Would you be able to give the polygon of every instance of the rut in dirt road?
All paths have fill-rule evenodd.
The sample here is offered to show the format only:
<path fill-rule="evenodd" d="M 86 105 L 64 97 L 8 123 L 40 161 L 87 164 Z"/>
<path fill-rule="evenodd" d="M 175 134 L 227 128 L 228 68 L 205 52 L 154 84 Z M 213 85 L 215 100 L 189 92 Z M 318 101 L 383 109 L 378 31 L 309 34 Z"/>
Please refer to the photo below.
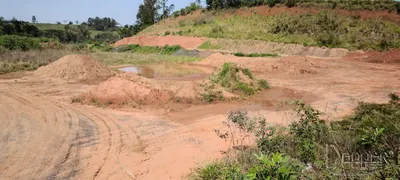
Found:
<path fill-rule="evenodd" d="M 136 174 L 126 168 L 124 164 L 120 162 L 120 155 L 122 150 L 128 150 L 126 147 L 141 149 L 137 146 L 142 146 L 140 140 L 133 130 L 127 126 L 99 112 L 74 107 L 71 105 L 44 99 L 20 92 L 16 89 L 0 89 L 0 179 L 25 179 L 29 176 L 38 179 L 135 179 Z M 140 151 L 136 151 L 138 159 L 142 155 Z M 129 154 L 133 157 L 136 155 Z"/>

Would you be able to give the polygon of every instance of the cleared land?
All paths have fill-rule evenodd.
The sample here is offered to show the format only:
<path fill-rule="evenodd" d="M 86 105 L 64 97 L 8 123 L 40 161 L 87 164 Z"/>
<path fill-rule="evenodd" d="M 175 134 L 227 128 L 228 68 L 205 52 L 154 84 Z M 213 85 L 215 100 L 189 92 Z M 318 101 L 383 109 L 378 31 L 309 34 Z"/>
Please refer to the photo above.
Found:
<path fill-rule="evenodd" d="M 136 44 L 148 46 L 180 45 L 190 50 L 181 49 L 170 55 L 161 55 L 158 47 L 139 47 L 160 54 L 142 54 L 129 51 L 115 52 L 111 45 L 106 53 L 98 49 L 82 50 L 78 48 L 29 51 L 9 51 L 1 54 L 0 75 L 0 179 L 94 179 L 187 179 L 191 170 L 223 157 L 230 144 L 216 136 L 215 129 L 228 130 L 223 124 L 230 111 L 242 110 L 252 115 L 265 117 L 268 124 L 288 126 L 293 120 L 289 116 L 293 112 L 286 102 L 296 100 L 302 100 L 325 113 L 323 118 L 330 122 L 351 114 L 359 101 L 379 103 L 387 103 L 389 93 L 400 94 L 400 48 L 387 51 L 350 51 L 346 49 L 313 47 L 289 44 L 264 42 L 271 39 L 256 40 L 249 35 L 256 29 L 245 28 L 239 21 L 252 22 L 253 18 L 226 14 L 230 19 L 224 19 L 218 13 L 212 23 L 196 24 L 196 30 L 183 33 L 190 36 L 200 35 L 205 37 L 188 37 L 176 35 L 181 29 L 193 29 L 194 24 L 180 26 L 179 21 L 189 22 L 194 16 L 202 17 L 210 13 L 196 14 L 164 21 L 147 29 L 139 36 L 122 40 L 119 45 Z M 212 26 L 234 23 L 245 32 L 233 34 L 229 28 L 222 28 L 224 38 L 212 38 L 203 32 L 213 31 Z M 311 36 L 310 35 L 281 36 L 286 41 L 314 42 Z M 280 56 L 264 57 L 237 57 L 240 52 L 244 56 L 254 53 L 276 53 Z M 380 30 L 398 32 L 398 26 L 390 22 L 383 22 Z M 176 36 L 154 36 L 167 30 L 174 32 Z M 255 7 L 233 13 L 254 13 Z M 354 23 L 369 18 L 363 13 Z M 257 28 L 263 29 L 263 25 L 253 24 Z M 262 16 L 256 16 L 257 20 L 264 20 Z M 277 36 L 268 36 L 268 38 L 280 38 Z M 238 39 L 231 35 L 243 36 Z M 274 8 L 272 12 L 283 8 Z"/>

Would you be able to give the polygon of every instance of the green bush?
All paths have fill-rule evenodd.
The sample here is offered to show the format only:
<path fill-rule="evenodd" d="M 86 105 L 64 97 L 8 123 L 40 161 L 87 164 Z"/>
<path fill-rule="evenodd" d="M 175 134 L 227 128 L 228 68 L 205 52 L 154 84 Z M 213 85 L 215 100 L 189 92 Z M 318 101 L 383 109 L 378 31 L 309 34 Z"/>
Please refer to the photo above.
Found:
<path fill-rule="evenodd" d="M 241 57 L 278 57 L 280 56 L 276 54 L 260 53 L 255 53 L 245 54 L 241 52 L 236 52 L 238 53 L 234 53 L 234 56 Z"/>
<path fill-rule="evenodd" d="M 310 105 L 307 105 L 303 102 L 294 102 L 297 107 L 295 111 L 300 120 L 295 121 L 290 124 L 290 133 L 294 138 L 294 142 L 297 147 L 298 154 L 297 158 L 305 163 L 315 162 L 317 160 L 318 144 L 323 141 L 327 139 L 328 133 L 328 127 L 323 120 L 319 118 L 321 114 L 318 110 L 313 109 Z"/>
<path fill-rule="evenodd" d="M 397 13 L 400 14 L 400 2 L 397 2 L 396 5 Z"/>
<path fill-rule="evenodd" d="M 285 5 L 290 8 L 296 6 L 296 0 L 286 0 L 286 1 Z"/>
<path fill-rule="evenodd" d="M 190 179 L 197 180 L 225 180 L 229 179 L 236 180 L 243 179 L 244 177 L 241 171 L 242 169 L 239 164 L 226 162 L 216 162 L 211 164 L 210 164 L 202 168 L 198 168 L 194 170 L 191 175 Z"/>
<path fill-rule="evenodd" d="M 164 36 L 167 36 L 171 34 L 171 32 L 170 31 L 166 31 L 164 34 Z"/>
<path fill-rule="evenodd" d="M 276 0 L 267 0 L 266 3 L 269 7 L 274 7 L 276 4 L 277 3 Z"/>
<path fill-rule="evenodd" d="M 104 33 L 97 34 L 94 38 L 95 41 L 101 43 L 114 43 L 120 39 L 119 35 L 115 33 L 111 32 L 102 32 Z"/>
<path fill-rule="evenodd" d="M 147 54 L 158 53 L 164 55 L 170 55 L 177 51 L 181 49 L 182 48 L 178 45 L 171 46 L 167 45 L 163 46 L 165 47 L 153 46 L 141 46 L 136 44 L 133 44 L 129 45 L 122 45 L 115 48 L 114 47 L 114 51 L 119 52 L 125 52 L 130 51 L 136 53 Z"/>
<path fill-rule="evenodd" d="M 9 50 L 19 50 L 26 51 L 32 49 L 40 49 L 40 47 L 41 39 L 30 37 L 19 36 L 13 35 L 2 35 L 4 36 L 0 36 L 0 45 Z"/>
<path fill-rule="evenodd" d="M 269 89 L 270 88 L 269 84 L 266 80 L 262 79 L 258 80 L 258 83 L 261 88 L 265 89 Z"/>
<path fill-rule="evenodd" d="M 246 55 L 245 54 L 241 52 L 236 52 L 238 53 L 234 53 L 234 56 L 241 57 L 245 57 Z"/>
<path fill-rule="evenodd" d="M 279 153 L 276 153 L 269 156 L 262 154 L 260 154 L 257 158 L 261 164 L 256 164 L 252 167 L 250 169 L 246 174 L 246 180 L 262 180 L 273 179 L 286 180 L 297 179 L 301 177 L 303 167 L 299 163 L 294 160 L 291 160 L 290 156 L 285 156 Z"/>

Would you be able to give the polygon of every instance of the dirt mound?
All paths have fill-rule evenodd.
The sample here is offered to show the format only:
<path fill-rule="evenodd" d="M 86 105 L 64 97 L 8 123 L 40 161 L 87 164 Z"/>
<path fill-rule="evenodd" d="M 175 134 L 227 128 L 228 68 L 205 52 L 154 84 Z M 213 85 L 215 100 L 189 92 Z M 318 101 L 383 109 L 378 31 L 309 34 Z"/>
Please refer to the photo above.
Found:
<path fill-rule="evenodd" d="M 198 64 L 216 67 L 221 67 L 224 63 L 229 62 L 235 63 L 242 67 L 249 68 L 252 72 L 256 73 L 260 73 L 267 74 L 272 76 L 291 75 L 305 75 L 322 73 L 321 68 L 325 67 L 324 63 L 315 59 L 298 56 L 292 56 L 280 58 L 253 57 L 238 57 L 231 55 L 225 55 L 218 53 L 212 55 L 200 62 Z"/>
<path fill-rule="evenodd" d="M 44 66 L 35 71 L 35 74 L 40 76 L 45 77 L 59 78 L 71 81 L 85 81 L 92 80 L 105 79 L 109 77 L 114 75 L 114 72 L 93 59 L 87 55 L 82 55 L 74 54 L 65 56 L 54 62 L 46 66 Z"/>
<path fill-rule="evenodd" d="M 94 89 L 92 90 L 84 97 L 85 101 L 88 101 L 92 103 L 124 105 L 129 104 L 134 106 L 147 105 L 164 105 L 169 102 L 177 99 L 182 100 L 192 100 L 198 97 L 197 89 L 198 85 L 194 82 L 183 82 L 175 81 L 177 82 L 160 81 L 145 78 L 132 73 L 124 73 L 111 78 Z"/>
<path fill-rule="evenodd" d="M 139 36 L 137 37 L 133 37 L 125 38 L 115 43 L 114 46 L 115 47 L 122 45 L 137 44 L 143 46 L 156 46 L 175 45 L 179 45 L 184 48 L 187 49 L 194 49 L 206 41 L 202 38 L 193 37 L 175 36 Z"/>

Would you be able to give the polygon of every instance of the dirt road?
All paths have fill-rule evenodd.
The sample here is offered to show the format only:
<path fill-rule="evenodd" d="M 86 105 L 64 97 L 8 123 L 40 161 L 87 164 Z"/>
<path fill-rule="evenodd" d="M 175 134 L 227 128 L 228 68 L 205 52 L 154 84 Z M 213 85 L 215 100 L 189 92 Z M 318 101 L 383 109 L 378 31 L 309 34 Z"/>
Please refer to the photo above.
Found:
<path fill-rule="evenodd" d="M 4 80 L 0 84 L 0 179 L 119 179 L 181 179 L 183 172 L 187 172 L 198 163 L 217 157 L 220 150 L 224 150 L 224 143 L 217 139 L 210 140 L 210 136 L 215 136 L 209 127 L 220 123 L 214 120 L 206 120 L 192 125 L 186 126 L 145 113 L 133 112 L 122 112 L 74 104 L 65 101 L 65 97 L 69 96 L 90 86 L 75 84 L 69 86 L 61 82 L 44 82 L 29 78 L 24 82 L 15 82 L 11 80 Z"/>

